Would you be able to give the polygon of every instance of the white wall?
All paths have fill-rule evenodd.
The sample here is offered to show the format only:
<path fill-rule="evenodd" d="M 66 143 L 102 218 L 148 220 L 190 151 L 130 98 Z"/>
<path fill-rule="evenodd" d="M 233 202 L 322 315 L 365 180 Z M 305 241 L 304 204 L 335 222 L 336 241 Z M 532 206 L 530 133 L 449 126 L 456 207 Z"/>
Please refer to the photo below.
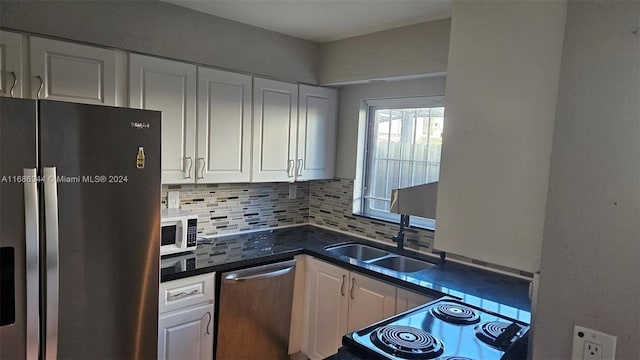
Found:
<path fill-rule="evenodd" d="M 446 72 L 451 19 L 442 19 L 398 28 L 326 43 L 320 45 L 320 52 L 321 58 L 319 72 L 319 80 L 321 84 L 336 83 L 363 80 L 430 74 Z"/>
<path fill-rule="evenodd" d="M 546 199 L 566 8 L 565 1 L 455 1 L 453 5 L 442 154 L 436 216 L 437 224 L 434 248 L 533 273 L 539 270 Z"/>
<path fill-rule="evenodd" d="M 318 44 L 229 20 L 158 1 L 24 1 L 2 0 L 0 4 L 0 26 L 7 28 L 127 50 L 178 59 L 230 69 L 309 83 L 317 83 L 318 53 Z"/>
<path fill-rule="evenodd" d="M 640 1 L 570 1 L 568 8 L 558 103 L 555 126 L 542 258 L 541 278 L 535 322 L 533 354 L 536 359 L 570 359 L 573 324 L 578 324 L 618 336 L 616 359 L 640 359 L 640 35 L 632 34 L 631 29 L 640 27 Z"/>
<path fill-rule="evenodd" d="M 441 76 L 438 77 L 404 81 L 395 81 L 357 85 L 344 86 L 339 88 L 339 99 L 336 162 L 335 178 L 355 179 L 358 162 L 357 157 L 359 130 L 359 125 L 362 118 L 361 107 L 363 100 L 370 99 L 444 95 L 446 78 Z"/>

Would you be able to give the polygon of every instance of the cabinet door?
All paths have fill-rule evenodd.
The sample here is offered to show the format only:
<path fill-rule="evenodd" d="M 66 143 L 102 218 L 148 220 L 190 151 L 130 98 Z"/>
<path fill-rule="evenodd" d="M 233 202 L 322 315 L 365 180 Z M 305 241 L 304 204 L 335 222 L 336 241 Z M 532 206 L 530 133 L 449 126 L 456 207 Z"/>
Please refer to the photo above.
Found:
<path fill-rule="evenodd" d="M 254 78 L 254 90 L 253 145 L 252 182 L 294 181 L 295 162 L 296 156 L 295 152 L 297 127 L 298 85 L 290 83 L 258 78 Z"/>
<path fill-rule="evenodd" d="M 112 50 L 84 45 L 34 37 L 30 37 L 30 56 L 32 84 L 32 97 L 36 98 L 93 104 L 116 106 L 116 52 Z"/>
<path fill-rule="evenodd" d="M 208 304 L 173 312 L 159 317 L 158 348 L 158 359 L 194 359 L 211 360 L 213 357 L 213 320 L 214 308 L 213 304 Z"/>
<path fill-rule="evenodd" d="M 198 151 L 196 176 L 197 182 L 205 183 L 250 182 L 251 140 L 251 96 L 252 80 L 251 76 L 198 67 Z"/>
<path fill-rule="evenodd" d="M 402 288 L 398 288 L 397 290 L 396 309 L 396 313 L 400 313 L 432 301 L 436 298 L 425 295 L 413 292 Z"/>
<path fill-rule="evenodd" d="M 23 77 L 24 76 L 22 60 L 22 35 L 10 32 L 0 31 L 0 95 L 10 97 L 19 98 L 23 97 L 24 82 Z"/>
<path fill-rule="evenodd" d="M 328 88 L 316 87 L 305 85 L 300 85 L 299 94 L 299 110 L 298 133 L 296 165 L 296 180 L 302 180 L 333 179 L 335 164 L 336 134 L 337 116 L 336 112 L 337 98 L 337 90 Z"/>
<path fill-rule="evenodd" d="M 392 285 L 355 273 L 351 273 L 349 288 L 349 298 L 350 296 L 348 330 L 349 332 L 357 330 L 394 315 L 396 307 L 396 287 Z"/>
<path fill-rule="evenodd" d="M 348 305 L 348 292 L 349 272 L 341 268 L 311 258 L 306 264 L 305 320 L 306 328 L 301 351 L 312 360 L 325 358 L 336 353 L 341 344 L 341 337 L 347 333 Z"/>
<path fill-rule="evenodd" d="M 194 183 L 196 162 L 195 156 L 196 122 L 196 65 L 134 54 L 130 54 L 130 106 L 136 108 L 156 110 L 162 111 L 162 183 Z"/>

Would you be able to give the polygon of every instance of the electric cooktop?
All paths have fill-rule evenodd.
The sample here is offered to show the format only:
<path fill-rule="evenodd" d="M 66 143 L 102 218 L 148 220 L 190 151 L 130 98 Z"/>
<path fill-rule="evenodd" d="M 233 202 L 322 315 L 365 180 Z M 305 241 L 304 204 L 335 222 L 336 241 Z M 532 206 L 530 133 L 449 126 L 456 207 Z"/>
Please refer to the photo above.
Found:
<path fill-rule="evenodd" d="M 529 324 L 448 297 L 444 297 L 347 335 L 343 339 L 343 344 L 354 352 L 367 358 L 384 359 L 436 359 L 457 360 L 472 359 L 476 360 L 511 359 L 526 359 L 527 351 L 527 336 L 529 329 Z"/>

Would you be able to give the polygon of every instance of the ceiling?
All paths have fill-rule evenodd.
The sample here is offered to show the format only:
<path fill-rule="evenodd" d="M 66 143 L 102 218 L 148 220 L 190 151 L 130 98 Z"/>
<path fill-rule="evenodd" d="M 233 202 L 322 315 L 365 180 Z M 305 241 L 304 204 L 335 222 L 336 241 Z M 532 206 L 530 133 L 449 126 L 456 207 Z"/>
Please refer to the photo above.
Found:
<path fill-rule="evenodd" d="M 322 43 L 428 21 L 450 17 L 452 0 L 161 0 L 166 2 L 266 29 L 311 41 Z"/>

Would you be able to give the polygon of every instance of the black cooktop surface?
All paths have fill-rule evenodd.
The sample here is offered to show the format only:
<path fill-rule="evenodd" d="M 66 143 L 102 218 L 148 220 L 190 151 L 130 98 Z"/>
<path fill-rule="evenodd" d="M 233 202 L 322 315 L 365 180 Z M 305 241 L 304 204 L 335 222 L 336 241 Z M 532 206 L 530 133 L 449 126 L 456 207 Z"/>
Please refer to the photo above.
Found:
<path fill-rule="evenodd" d="M 526 338 L 529 327 L 527 323 L 498 314 L 448 297 L 444 297 L 418 308 L 398 315 L 343 337 L 343 343 L 367 358 L 389 359 L 465 359 L 486 360 L 510 358 L 515 359 L 526 356 Z"/>

